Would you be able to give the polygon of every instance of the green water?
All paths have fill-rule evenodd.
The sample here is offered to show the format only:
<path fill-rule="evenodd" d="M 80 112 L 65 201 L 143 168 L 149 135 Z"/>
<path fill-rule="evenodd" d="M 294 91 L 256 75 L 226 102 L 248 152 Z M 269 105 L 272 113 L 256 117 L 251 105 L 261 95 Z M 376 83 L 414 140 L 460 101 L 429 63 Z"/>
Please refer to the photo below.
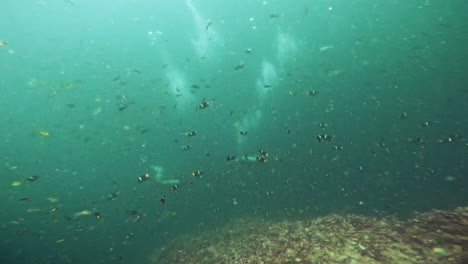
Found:
<path fill-rule="evenodd" d="M 6 42 L 0 48 L 0 183 L 1 213 L 0 262 L 8 263 L 146 263 L 150 255 L 179 234 L 216 228 L 237 217 L 258 216 L 275 219 L 310 217 L 336 212 L 365 214 L 374 216 L 395 215 L 405 218 L 413 212 L 467 206 L 467 171 L 468 23 L 465 12 L 468 2 L 462 0 L 392 1 L 305 1 L 255 0 L 227 1 L 164 1 L 18 0 L 0 2 L 0 40 Z M 267 163 L 242 161 L 241 156 L 259 157 L 260 148 L 269 153 Z M 172 191 L 162 180 L 180 180 L 179 189 Z M 317 142 L 318 135 L 329 135 L 333 140 Z M 137 178 L 147 173 L 150 180 L 138 184 Z M 23 180 L 37 174 L 39 179 L 29 184 Z M 203 171 L 202 178 L 191 176 L 197 170 Z M 225 162 L 227 155 L 237 156 L 235 161 Z M 155 173 L 154 166 L 163 167 L 164 173 Z M 106 199 L 112 192 L 119 195 L 113 200 Z M 203 102 L 209 103 L 207 109 L 198 107 Z M 164 204 L 159 203 L 162 195 L 167 198 Z M 192 138 L 184 133 L 197 131 Z M 91 214 L 79 216 L 86 209 Z"/>

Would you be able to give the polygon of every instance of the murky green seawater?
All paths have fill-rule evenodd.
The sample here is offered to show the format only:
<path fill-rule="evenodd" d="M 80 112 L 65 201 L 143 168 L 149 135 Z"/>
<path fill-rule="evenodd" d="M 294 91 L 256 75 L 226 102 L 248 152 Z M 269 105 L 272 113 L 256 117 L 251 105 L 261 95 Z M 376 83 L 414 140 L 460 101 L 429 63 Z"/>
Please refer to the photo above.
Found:
<path fill-rule="evenodd" d="M 211 230 L 242 217 L 264 218 L 269 221 L 310 218 L 334 213 L 345 214 L 351 213 L 379 217 L 395 215 L 403 219 L 415 212 L 467 206 L 467 181 L 468 23 L 465 12 L 468 2 L 460 0 L 369 1 L 243 0 L 238 1 L 196 0 L 109 1 L 75 0 L 18 0 L 0 2 L 0 158 L 1 213 L 0 262 L 6 263 L 143 263 L 175 237 L 189 232 Z M 40 176 L 33 181 L 27 179 L 34 175 Z"/>

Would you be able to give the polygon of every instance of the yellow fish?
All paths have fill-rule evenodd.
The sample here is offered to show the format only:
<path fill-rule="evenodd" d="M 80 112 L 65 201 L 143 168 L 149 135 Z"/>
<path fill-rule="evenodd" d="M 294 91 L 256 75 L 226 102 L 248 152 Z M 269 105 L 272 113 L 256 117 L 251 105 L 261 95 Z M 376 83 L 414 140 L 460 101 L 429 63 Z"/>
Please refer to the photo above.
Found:
<path fill-rule="evenodd" d="M 8 43 L 2 40 L 0 40 L 0 46 L 6 46 L 7 44 Z"/>
<path fill-rule="evenodd" d="M 75 217 L 87 215 L 90 215 L 91 213 L 92 212 L 88 210 L 84 210 L 79 212 L 78 212 L 74 214 Z"/>
<path fill-rule="evenodd" d="M 45 131 L 39 131 L 39 135 L 40 134 L 44 136 L 49 136 L 49 133 Z"/>
<path fill-rule="evenodd" d="M 58 198 L 50 197 L 49 197 L 46 199 L 50 202 L 54 203 L 58 202 Z"/>
<path fill-rule="evenodd" d="M 18 186 L 19 186 L 23 183 L 19 181 L 15 181 L 11 183 L 11 186 L 15 187 Z"/>

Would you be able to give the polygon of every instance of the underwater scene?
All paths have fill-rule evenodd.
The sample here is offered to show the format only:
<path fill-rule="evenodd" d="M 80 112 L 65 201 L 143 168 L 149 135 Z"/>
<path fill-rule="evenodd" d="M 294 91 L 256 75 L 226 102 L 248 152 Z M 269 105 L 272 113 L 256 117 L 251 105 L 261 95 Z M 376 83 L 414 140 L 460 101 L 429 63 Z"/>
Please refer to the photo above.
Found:
<path fill-rule="evenodd" d="M 0 54 L 0 264 L 40 263 L 237 264 L 371 264 L 390 263 L 413 264 L 468 264 L 468 56 L 468 1 L 460 0 L 24 0 L 0 1 Z"/>

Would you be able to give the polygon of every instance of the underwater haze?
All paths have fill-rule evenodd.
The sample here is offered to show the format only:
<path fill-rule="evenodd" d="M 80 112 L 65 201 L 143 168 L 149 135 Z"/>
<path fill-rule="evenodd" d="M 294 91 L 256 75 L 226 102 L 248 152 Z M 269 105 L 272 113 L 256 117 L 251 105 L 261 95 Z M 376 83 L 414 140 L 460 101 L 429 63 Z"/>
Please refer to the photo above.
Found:
<path fill-rule="evenodd" d="M 168 242 L 180 235 L 216 230 L 230 221 L 244 217 L 255 217 L 272 220 L 312 218 L 332 213 L 365 215 L 375 217 L 395 216 L 404 219 L 419 211 L 467 206 L 468 108 L 468 2 L 464 0 L 394 0 L 382 1 L 360 0 L 134 0 L 16 0 L 0 2 L 0 158 L 1 213 L 0 218 L 0 262 L 12 264 L 27 263 L 150 263 L 154 252 L 164 251 Z"/>

